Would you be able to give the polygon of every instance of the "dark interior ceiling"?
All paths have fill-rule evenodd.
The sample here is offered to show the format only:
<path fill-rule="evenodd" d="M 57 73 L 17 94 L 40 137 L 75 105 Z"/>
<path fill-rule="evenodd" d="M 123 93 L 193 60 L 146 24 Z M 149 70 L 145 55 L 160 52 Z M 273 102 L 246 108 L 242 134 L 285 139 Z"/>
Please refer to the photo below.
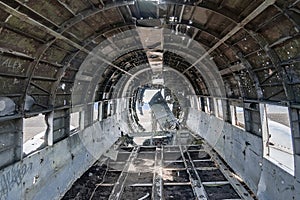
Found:
<path fill-rule="evenodd" d="M 175 69 L 185 75 L 194 87 L 196 94 L 203 95 L 212 95 L 208 88 L 209 81 L 205 81 L 205 76 L 195 65 L 206 65 L 201 61 L 207 57 L 215 63 L 224 83 L 227 98 L 239 98 L 263 101 L 289 102 L 297 105 L 300 101 L 300 54 L 299 26 L 300 22 L 300 0 L 196 0 L 152 1 L 138 0 L 132 1 L 110 0 L 0 0 L 0 84 L 1 96 L 11 98 L 18 107 L 18 113 L 24 114 L 28 95 L 34 98 L 35 104 L 29 112 L 51 110 L 55 108 L 72 106 L 72 95 L 77 76 L 79 72 L 86 77 L 86 86 L 84 81 L 77 82 L 77 93 L 86 92 L 96 100 L 102 99 L 104 93 L 113 92 L 112 87 L 116 85 L 122 76 L 132 76 L 130 70 L 142 65 L 149 66 L 149 61 L 143 43 L 144 38 L 137 34 L 125 34 L 129 31 L 147 27 L 164 31 L 162 42 L 159 47 L 154 44 L 150 48 L 163 50 L 163 64 Z M 178 45 L 184 45 L 188 50 L 191 46 L 191 40 L 200 44 L 207 51 L 202 54 L 197 51 L 186 52 L 187 57 L 167 50 Z M 95 56 L 101 63 L 82 70 L 82 65 L 88 56 Z M 182 34 L 182 41 L 173 41 L 172 35 Z M 198 55 L 196 62 L 189 60 L 188 55 Z M 91 79 L 97 81 L 97 87 L 88 85 Z M 94 50 L 102 44 L 106 44 L 99 51 L 95 55 Z"/>

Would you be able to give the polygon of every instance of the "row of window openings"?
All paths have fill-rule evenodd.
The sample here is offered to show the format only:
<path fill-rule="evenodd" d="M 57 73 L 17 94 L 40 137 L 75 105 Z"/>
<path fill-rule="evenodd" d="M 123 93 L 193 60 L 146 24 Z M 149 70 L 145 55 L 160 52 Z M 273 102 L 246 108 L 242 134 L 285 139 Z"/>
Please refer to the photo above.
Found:
<path fill-rule="evenodd" d="M 283 152 L 288 154 L 293 155 L 292 140 L 289 116 L 287 107 L 264 104 L 262 104 L 264 110 L 266 114 L 266 120 L 263 120 L 266 126 L 266 131 L 264 131 L 268 133 L 263 135 L 263 140 L 267 142 L 264 146 L 265 155 L 275 159 L 285 165 L 288 165 L 288 168 L 294 168 L 289 164 L 285 164 L 291 160 L 286 161 L 282 160 L 282 155 L 279 157 L 278 155 Z M 45 140 L 44 135 L 47 128 L 46 123 L 36 123 L 38 122 L 45 121 L 44 116 L 40 114 L 40 115 L 35 117 L 29 118 L 24 120 L 24 138 L 23 142 L 25 143 L 29 140 L 34 138 L 41 141 Z M 109 102 L 97 102 L 93 104 L 93 117 L 92 121 L 100 121 L 114 114 L 113 101 Z M 245 128 L 244 109 L 241 107 L 230 105 L 230 109 L 232 118 L 232 124 L 236 126 L 241 128 Z M 79 112 L 71 113 L 70 118 L 70 131 L 74 131 L 80 129 L 80 124 L 84 124 L 83 119 L 83 111 Z M 214 103 L 217 117 L 223 118 L 223 114 L 222 103 L 221 99 L 214 99 Z M 211 113 L 211 108 L 209 98 L 204 99 L 199 99 L 203 106 L 204 106 L 203 111 L 207 113 Z M 201 108 L 200 102 L 198 107 Z"/>
<path fill-rule="evenodd" d="M 47 121 L 46 123 L 47 118 L 42 114 L 38 114 L 40 115 L 28 118 L 23 119 L 23 153 L 27 154 L 31 153 L 36 150 L 44 144 L 47 138 L 45 138 L 45 134 L 47 130 Z M 92 117 L 91 122 L 92 123 L 96 121 L 101 121 L 106 118 L 115 114 L 118 108 L 114 107 L 120 102 L 116 102 L 112 101 L 100 102 L 96 102 L 90 105 L 91 109 L 91 112 L 80 111 L 76 112 L 70 114 L 70 132 L 72 133 L 84 128 L 84 115 L 92 113 Z M 53 119 L 53 121 L 57 120 L 61 120 L 62 123 L 66 119 L 60 118 L 57 119 Z M 66 127 L 63 127 L 57 131 L 61 132 Z M 126 108 L 124 106 L 120 108 L 122 111 Z M 126 98 L 124 104 L 122 105 L 126 105 Z"/>
<path fill-rule="evenodd" d="M 261 119 L 262 121 L 263 132 L 264 150 L 264 156 L 268 158 L 276 164 L 285 169 L 292 174 L 294 173 L 294 150 L 293 152 L 292 133 L 290 123 L 289 111 L 288 107 L 281 106 L 268 104 L 260 104 L 260 112 L 264 112 L 265 119 Z M 222 100 L 214 98 L 212 102 L 209 98 L 203 97 L 199 97 L 198 102 L 198 108 L 204 112 L 212 114 L 210 102 L 214 103 L 215 112 L 216 117 L 223 119 L 223 115 Z M 238 106 L 230 105 L 231 119 L 232 125 L 236 126 L 244 130 L 245 130 L 245 118 L 244 109 Z"/>
<path fill-rule="evenodd" d="M 245 128 L 245 124 L 244 111 L 242 107 L 230 105 L 231 119 L 232 124 L 238 127 L 243 129 Z M 212 114 L 213 113 L 211 107 L 209 98 L 199 97 L 198 102 L 198 108 L 203 111 L 207 113 Z M 223 119 L 224 115 L 223 112 L 222 103 L 221 99 L 213 99 L 214 107 L 215 109 L 215 113 L 217 117 Z M 202 107 L 201 105 L 202 103 Z"/>

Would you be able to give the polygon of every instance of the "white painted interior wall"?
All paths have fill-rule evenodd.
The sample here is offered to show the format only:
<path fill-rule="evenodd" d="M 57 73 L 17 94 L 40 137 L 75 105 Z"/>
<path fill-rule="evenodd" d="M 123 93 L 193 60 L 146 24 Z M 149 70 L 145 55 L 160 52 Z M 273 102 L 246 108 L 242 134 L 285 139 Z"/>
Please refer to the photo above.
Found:
<path fill-rule="evenodd" d="M 255 192 L 259 199 L 265 200 L 286 199 L 300 199 L 300 174 L 296 172 L 299 167 L 300 161 L 299 156 L 295 156 L 296 169 L 295 176 L 293 176 L 267 159 L 263 157 L 263 145 L 262 138 L 245 131 L 226 122 L 212 115 L 200 111 L 196 109 L 190 108 L 187 123 L 188 128 L 202 137 L 206 140 L 242 179 L 243 179 L 253 192 Z"/>
<path fill-rule="evenodd" d="M 0 184 L 0 200 L 14 199 L 35 200 L 39 200 L 60 199 L 73 183 L 78 178 L 104 153 L 109 149 L 120 136 L 119 130 L 116 122 L 118 122 L 117 115 L 108 118 L 100 122 L 98 121 L 91 126 L 70 136 L 65 139 L 32 154 L 26 157 L 21 161 L 15 163 L 5 168 L 1 171 Z"/>

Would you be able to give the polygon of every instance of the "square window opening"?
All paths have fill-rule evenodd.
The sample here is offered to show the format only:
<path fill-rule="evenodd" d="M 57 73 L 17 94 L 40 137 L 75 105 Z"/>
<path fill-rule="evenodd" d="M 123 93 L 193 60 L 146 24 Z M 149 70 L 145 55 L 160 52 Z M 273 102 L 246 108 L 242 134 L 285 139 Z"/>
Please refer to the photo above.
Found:
<path fill-rule="evenodd" d="M 47 123 L 46 125 L 45 115 L 41 114 L 39 114 L 39 115 L 28 118 L 24 118 L 23 121 L 23 152 L 26 156 L 27 155 L 39 149 L 44 146 L 46 146 L 46 139 Z"/>
<path fill-rule="evenodd" d="M 236 106 L 232 106 L 231 104 L 230 108 L 231 110 L 232 124 L 240 128 L 243 128 L 244 130 L 245 126 L 244 109 L 242 107 Z"/>
<path fill-rule="evenodd" d="M 264 122 L 263 127 L 267 127 L 263 134 L 264 138 L 264 151 L 265 157 L 272 161 L 279 166 L 294 175 L 294 154 L 293 149 L 292 136 L 290 124 L 289 113 L 288 107 L 273 105 L 265 104 L 264 106 L 265 118 Z"/>
<path fill-rule="evenodd" d="M 70 131 L 75 132 L 73 131 L 79 130 L 80 124 L 80 112 L 74 112 L 76 113 L 71 113 L 70 116 Z"/>
<path fill-rule="evenodd" d="M 93 121 L 98 121 L 99 117 L 99 104 L 97 101 L 95 104 L 94 102 L 93 111 Z"/>
<path fill-rule="evenodd" d="M 217 116 L 218 117 L 223 119 L 223 115 L 222 100 L 220 99 L 215 99 L 214 104 L 215 102 L 215 107 L 217 110 L 216 114 Z"/>
<path fill-rule="evenodd" d="M 198 102 L 198 110 L 202 111 L 200 110 L 202 110 L 202 105 L 201 100 L 202 102 L 201 97 L 199 97 L 197 98 Z"/>
<path fill-rule="evenodd" d="M 211 113 L 210 103 L 210 99 L 209 98 L 205 98 L 204 103 L 204 111 L 207 113 Z"/>

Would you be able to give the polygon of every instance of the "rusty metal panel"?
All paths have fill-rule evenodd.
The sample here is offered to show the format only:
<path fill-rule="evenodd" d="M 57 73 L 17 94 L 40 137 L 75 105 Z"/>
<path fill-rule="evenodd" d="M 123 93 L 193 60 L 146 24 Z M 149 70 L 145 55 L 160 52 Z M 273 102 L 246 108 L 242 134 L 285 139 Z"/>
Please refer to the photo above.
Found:
<path fill-rule="evenodd" d="M 27 2 L 26 1 L 26 5 L 30 7 L 30 8 L 34 10 L 38 13 L 56 23 L 60 25 L 61 24 L 65 21 L 73 16 L 64 6 L 57 1 L 47 0 L 48 1 L 32 0 Z"/>
<path fill-rule="evenodd" d="M 107 15 L 105 15 L 105 12 L 100 12 L 96 14 L 87 18 L 85 21 L 87 21 L 89 25 L 95 29 L 95 30 L 99 30 L 99 29 L 108 25 L 110 25 L 107 22 Z"/>
<path fill-rule="evenodd" d="M 60 48 L 66 51 L 71 52 L 76 52 L 77 49 L 72 46 L 66 42 L 62 40 L 57 39 L 54 44 L 55 46 Z"/>
<path fill-rule="evenodd" d="M 274 49 L 279 57 L 281 61 L 289 60 L 294 61 L 290 59 L 299 59 L 300 45 L 300 38 L 299 36 L 297 37 L 291 38 L 283 43 L 275 47 Z"/>
<path fill-rule="evenodd" d="M 51 47 L 47 49 L 43 56 L 43 59 L 48 61 L 51 62 L 61 63 L 68 54 L 67 52 L 62 50 L 63 49 L 58 49 L 57 47 L 51 46 Z"/>
<path fill-rule="evenodd" d="M 271 60 L 267 54 L 263 51 L 260 51 L 248 57 L 247 56 L 247 60 L 251 63 L 251 65 L 253 68 L 254 69 L 268 66 L 271 62 Z M 271 66 L 272 68 L 275 66 Z"/>
<path fill-rule="evenodd" d="M 86 1 L 82 0 L 59 0 L 59 3 L 60 1 L 62 5 L 68 8 L 74 12 L 72 13 L 79 13 L 79 12 L 84 10 L 90 7 L 92 5 Z"/>
<path fill-rule="evenodd" d="M 233 45 L 237 42 L 245 38 L 246 36 L 246 38 L 249 37 L 249 36 L 245 29 L 242 29 L 240 30 L 230 38 L 228 39 L 229 43 Z"/>
<path fill-rule="evenodd" d="M 6 166 L 15 162 L 21 158 L 22 134 L 22 119 L 13 119 L 15 120 L 3 121 L 0 124 L 0 158 L 1 156 L 0 163 L 0 169 L 1 169 Z"/>
<path fill-rule="evenodd" d="M 88 54 L 82 51 L 79 51 L 76 55 L 76 57 L 72 59 L 71 60 L 69 64 L 70 67 L 77 69 L 79 68 L 82 62 L 83 62 L 87 55 Z"/>
<path fill-rule="evenodd" d="M 13 50 L 24 53 L 29 55 L 33 55 L 41 44 L 38 42 L 30 38 L 28 38 L 20 34 L 18 34 L 14 32 L 7 29 L 3 29 L 1 32 L 0 42 L 0 46 L 3 48 L 5 48 Z"/>
<path fill-rule="evenodd" d="M 6 54 L 3 53 L 2 55 L 0 52 L 0 73 L 3 73 L 3 75 L 9 75 L 17 77 L 22 77 L 22 76 L 26 77 L 28 66 L 29 66 L 31 61 L 28 59 L 24 59 L 17 56 Z"/>
<path fill-rule="evenodd" d="M 227 49 L 223 51 L 223 52 L 226 57 L 227 58 L 229 63 L 236 63 L 238 62 L 238 58 L 236 56 L 234 51 L 230 48 Z"/>
<path fill-rule="evenodd" d="M 246 36 L 244 39 L 239 41 L 237 44 L 237 45 L 241 52 L 242 51 L 244 55 L 246 55 L 250 53 L 254 52 L 260 49 L 260 47 L 253 38 L 248 38 L 250 37 L 246 38 Z"/>
<path fill-rule="evenodd" d="M 48 64 L 42 63 L 40 62 L 36 67 L 34 72 L 33 75 L 34 76 L 44 77 L 47 78 L 47 77 L 50 78 L 56 78 L 56 75 L 58 71 L 58 68 L 56 67 L 54 67 Z"/>
<path fill-rule="evenodd" d="M 4 77 L 0 76 L 0 86 L 1 96 L 4 96 L 12 94 L 23 94 L 24 91 L 26 86 L 26 82 L 25 80 L 11 77 L 12 78 Z"/>
<path fill-rule="evenodd" d="M 10 17 L 9 17 L 6 24 L 10 26 L 9 27 L 15 28 L 15 29 L 20 31 L 27 35 L 31 35 L 33 37 L 37 39 L 46 41 L 50 39 L 52 37 L 49 35 L 40 28 L 29 24 L 16 17 L 12 16 Z"/>
<path fill-rule="evenodd" d="M 276 41 L 287 36 L 292 36 L 297 34 L 297 30 L 295 30 L 295 26 L 293 24 L 289 19 L 282 15 L 280 15 L 280 16 L 276 18 L 269 23 L 260 30 L 262 35 L 266 38 L 267 41 L 271 44 Z"/>
<path fill-rule="evenodd" d="M 67 33 L 71 33 L 71 38 L 72 36 L 75 40 L 76 42 L 76 39 L 80 41 L 82 41 L 90 36 L 94 33 L 94 31 L 93 27 L 89 25 L 89 24 L 84 21 L 82 21 L 71 27 L 67 30 Z M 65 33 L 64 35 L 66 35 Z"/>
<path fill-rule="evenodd" d="M 5 21 L 10 14 L 4 11 L 0 8 L 1 12 L 0 13 L 0 20 L 1 22 Z"/>

